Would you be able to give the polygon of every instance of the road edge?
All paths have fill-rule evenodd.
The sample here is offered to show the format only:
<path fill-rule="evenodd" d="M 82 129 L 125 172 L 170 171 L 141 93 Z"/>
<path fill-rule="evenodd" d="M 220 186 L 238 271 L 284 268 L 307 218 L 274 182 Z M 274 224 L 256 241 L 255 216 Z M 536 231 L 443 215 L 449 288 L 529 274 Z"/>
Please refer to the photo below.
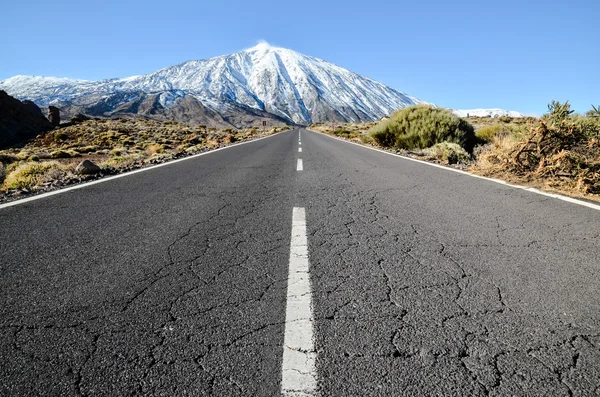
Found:
<path fill-rule="evenodd" d="M 373 150 L 381 153 L 397 157 L 430 166 L 435 167 L 473 177 L 493 182 L 510 187 L 557 199 L 571 203 L 583 206 L 600 211 L 600 205 L 577 199 L 567 196 L 555 193 L 546 192 L 536 188 L 522 185 L 513 184 L 500 179 L 486 177 L 461 170 L 426 161 L 413 158 L 389 152 L 384 150 L 335 137 L 322 132 L 306 129 L 307 131 L 319 134 L 343 142 L 367 149 Z"/>

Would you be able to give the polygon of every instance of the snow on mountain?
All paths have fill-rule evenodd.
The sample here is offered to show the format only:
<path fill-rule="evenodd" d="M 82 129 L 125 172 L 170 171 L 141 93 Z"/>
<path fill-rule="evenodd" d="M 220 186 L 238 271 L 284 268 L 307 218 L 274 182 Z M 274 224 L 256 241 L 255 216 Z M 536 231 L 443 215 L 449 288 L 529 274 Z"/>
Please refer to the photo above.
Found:
<path fill-rule="evenodd" d="M 48 105 L 89 107 L 103 100 L 103 112 L 118 107 L 140 94 L 160 94 L 158 102 L 161 108 L 170 108 L 177 105 L 183 97 L 192 96 L 208 108 L 218 112 L 221 107 L 229 103 L 263 111 L 299 124 L 333 120 L 354 122 L 376 120 L 391 113 L 400 108 L 422 102 L 417 99 L 385 85 L 325 61 L 289 50 L 261 43 L 254 47 L 237 53 L 204 60 L 189 61 L 144 75 L 98 81 L 90 81 L 38 76 L 16 76 L 0 82 L 1 89 L 18 98 L 31 100 L 42 106 Z"/>
<path fill-rule="evenodd" d="M 493 109 L 474 109 L 464 110 L 452 109 L 452 112 L 456 115 L 460 117 L 474 116 L 475 117 L 502 117 L 506 116 L 515 118 L 526 117 L 523 114 L 515 111 L 509 111 L 501 109 L 495 108 Z"/>

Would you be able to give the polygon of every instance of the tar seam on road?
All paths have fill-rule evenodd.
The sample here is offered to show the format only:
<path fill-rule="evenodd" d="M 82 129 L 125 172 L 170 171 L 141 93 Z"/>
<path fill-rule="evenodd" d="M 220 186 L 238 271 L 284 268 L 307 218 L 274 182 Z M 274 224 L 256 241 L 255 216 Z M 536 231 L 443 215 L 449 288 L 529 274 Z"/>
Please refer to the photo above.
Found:
<path fill-rule="evenodd" d="M 306 215 L 305 208 L 293 207 L 293 213 L 290 249 L 285 331 L 284 338 L 282 368 L 281 395 L 285 397 L 302 397 L 315 396 L 317 391 L 316 360 L 316 352 L 313 345 L 313 322 L 308 250 L 308 243 L 306 231 Z"/>
<path fill-rule="evenodd" d="M 88 182 L 83 183 L 57 190 L 48 192 L 2 204 L 0 204 L 0 209 L 6 208 L 55 195 L 105 182 L 143 172 L 170 165 L 202 156 L 207 155 L 223 150 L 242 145 L 259 141 L 265 139 L 274 137 L 279 134 L 274 134 L 268 136 L 255 139 L 248 141 L 233 144 L 220 148 L 197 154 L 187 157 L 170 161 L 160 164 L 127 172 L 120 174 Z"/>
<path fill-rule="evenodd" d="M 466 171 L 456 169 L 425 161 L 412 158 L 389 152 L 376 148 L 367 146 L 353 142 L 349 142 L 341 138 L 333 137 L 327 134 L 310 130 L 312 132 L 317 133 L 336 140 L 361 147 L 365 149 L 370 149 L 385 154 L 401 158 L 407 160 L 442 169 L 466 175 L 472 177 L 493 182 L 517 189 L 523 190 L 545 196 L 557 199 L 571 203 L 583 206 L 600 211 L 600 205 L 591 203 L 566 196 L 545 192 L 533 187 L 524 186 L 511 184 L 503 180 L 473 174 Z"/>
<path fill-rule="evenodd" d="M 298 159 L 297 162 L 297 171 L 303 171 L 303 161 L 302 159 Z"/>

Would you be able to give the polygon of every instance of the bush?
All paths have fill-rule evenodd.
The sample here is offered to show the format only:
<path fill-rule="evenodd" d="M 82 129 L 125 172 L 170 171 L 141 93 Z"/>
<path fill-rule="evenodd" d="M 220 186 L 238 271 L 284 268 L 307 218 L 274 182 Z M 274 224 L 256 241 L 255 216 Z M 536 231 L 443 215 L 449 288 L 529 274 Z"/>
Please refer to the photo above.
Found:
<path fill-rule="evenodd" d="M 92 145 L 87 145 L 89 146 L 85 146 L 77 148 L 77 151 L 80 153 L 89 153 L 98 150 L 98 146 Z"/>
<path fill-rule="evenodd" d="M 399 110 L 387 120 L 383 120 L 369 131 L 375 142 L 384 147 L 393 147 L 401 149 L 424 149 L 445 141 L 458 144 L 471 153 L 476 141 L 473 125 L 454 115 L 446 109 L 436 108 L 426 105 L 418 105 Z"/>
<path fill-rule="evenodd" d="M 600 122 L 593 118 L 574 115 L 568 103 L 553 102 L 548 106 L 549 112 L 539 119 L 536 124 L 531 126 L 530 132 L 522 137 L 507 136 L 483 148 L 478 156 L 476 169 L 487 175 L 509 175 L 528 180 L 540 180 L 570 191 L 592 194 L 600 194 Z"/>
<path fill-rule="evenodd" d="M 58 179 L 66 175 L 66 173 L 58 162 L 26 162 L 17 165 L 11 168 L 4 179 L 3 186 L 6 189 L 19 189 L 32 188 L 41 183 Z"/>
<path fill-rule="evenodd" d="M 71 153 L 61 150 L 57 150 L 53 152 L 52 152 L 50 156 L 50 157 L 54 159 L 65 158 L 70 158 L 72 157 Z"/>
<path fill-rule="evenodd" d="M 68 134 L 64 132 L 60 131 L 61 132 L 57 132 L 54 136 L 55 141 L 59 142 L 68 139 Z"/>
<path fill-rule="evenodd" d="M 346 136 L 350 135 L 351 132 L 341 127 L 339 127 L 333 131 L 333 134 L 337 136 Z"/>
<path fill-rule="evenodd" d="M 466 163 L 470 162 L 471 156 L 459 145 L 455 143 L 447 142 L 443 142 L 435 145 L 430 148 L 425 149 L 425 153 L 431 158 L 438 160 L 442 162 L 446 162 L 449 164 Z"/>
<path fill-rule="evenodd" d="M 501 135 L 505 130 L 501 124 L 493 124 L 486 126 L 482 127 L 476 131 L 476 137 L 484 143 L 488 143 L 493 141 L 495 137 Z"/>
<path fill-rule="evenodd" d="M 360 135 L 360 141 L 365 144 L 369 144 L 373 143 L 374 140 L 372 136 L 367 134 L 368 135 Z"/>
<path fill-rule="evenodd" d="M 505 136 L 509 135 L 513 135 L 517 137 L 520 137 L 528 132 L 528 125 L 526 124 L 513 122 L 509 124 L 500 123 L 496 123 L 489 125 L 483 126 L 476 131 L 477 144 L 481 144 L 490 143 Z"/>

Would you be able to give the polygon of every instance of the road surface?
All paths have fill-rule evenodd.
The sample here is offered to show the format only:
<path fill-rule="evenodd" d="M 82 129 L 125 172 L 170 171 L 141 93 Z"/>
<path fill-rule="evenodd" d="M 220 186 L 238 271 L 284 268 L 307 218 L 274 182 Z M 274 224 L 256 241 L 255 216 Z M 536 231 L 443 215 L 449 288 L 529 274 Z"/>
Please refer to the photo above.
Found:
<path fill-rule="evenodd" d="M 132 175 L 0 209 L 0 396 L 67 395 L 104 396 L 131 395 L 169 396 L 402 396 L 406 395 L 583 396 L 600 394 L 600 211 L 367 149 L 307 130 L 295 130 Z"/>

